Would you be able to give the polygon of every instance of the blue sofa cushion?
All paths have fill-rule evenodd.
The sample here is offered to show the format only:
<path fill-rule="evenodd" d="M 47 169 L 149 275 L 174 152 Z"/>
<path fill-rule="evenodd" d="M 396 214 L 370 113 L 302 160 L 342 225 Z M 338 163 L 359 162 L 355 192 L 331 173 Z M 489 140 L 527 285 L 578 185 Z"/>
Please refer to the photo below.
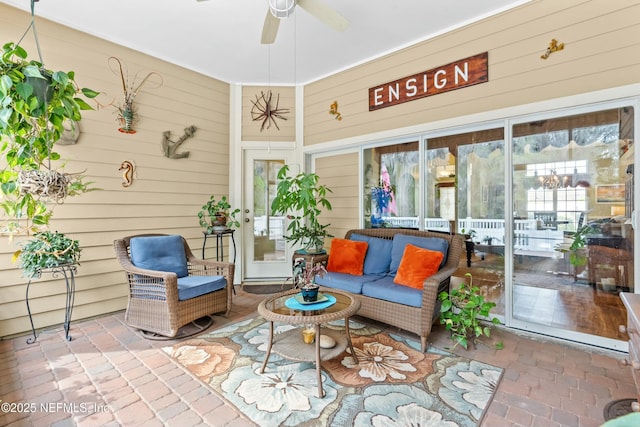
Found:
<path fill-rule="evenodd" d="M 394 276 L 388 275 L 377 280 L 364 283 L 362 287 L 362 294 L 365 296 L 387 301 L 415 307 L 421 307 L 423 291 L 421 289 L 417 289 L 406 286 L 396 284 L 393 282 Z"/>
<path fill-rule="evenodd" d="M 171 272 L 176 273 L 178 277 L 188 276 L 187 261 L 182 238 L 180 235 L 171 235 L 169 236 L 155 236 L 135 237 L 130 240 L 130 251 L 132 263 L 136 266 L 140 268 L 158 271 Z"/>
<path fill-rule="evenodd" d="M 350 237 L 351 240 L 360 241 L 364 241 L 368 243 L 368 249 L 365 257 L 363 271 L 363 275 L 374 274 L 388 273 L 391 260 L 391 254 L 393 242 L 391 239 L 387 239 L 359 234 L 352 234 Z"/>
<path fill-rule="evenodd" d="M 181 301 L 186 300 L 220 290 L 225 288 L 226 284 L 226 280 L 224 276 L 186 276 L 177 279 L 178 291 L 178 299 Z"/>
<path fill-rule="evenodd" d="M 406 245 L 409 244 L 425 249 L 442 252 L 444 256 L 439 268 L 442 268 L 446 263 L 448 248 L 448 241 L 442 238 L 430 237 L 423 237 L 401 234 L 396 234 L 393 239 L 393 243 L 391 255 L 391 261 L 389 270 L 389 274 L 394 275 L 397 273 Z"/>
<path fill-rule="evenodd" d="M 349 292 L 355 294 L 361 294 L 362 292 L 363 283 L 385 277 L 382 275 L 367 275 L 357 276 L 344 273 L 329 272 L 324 275 L 324 277 L 316 276 L 315 280 L 316 284 L 332 288 Z"/>

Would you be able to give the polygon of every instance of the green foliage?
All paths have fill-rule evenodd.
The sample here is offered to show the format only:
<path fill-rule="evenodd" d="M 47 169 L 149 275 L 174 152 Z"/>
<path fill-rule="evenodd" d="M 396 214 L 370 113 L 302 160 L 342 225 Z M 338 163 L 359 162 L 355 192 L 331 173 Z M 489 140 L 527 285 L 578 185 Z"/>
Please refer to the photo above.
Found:
<path fill-rule="evenodd" d="M 568 247 L 564 244 L 557 244 L 554 249 L 557 251 L 565 253 L 569 253 L 569 260 L 571 265 L 576 266 L 584 266 L 587 262 L 587 256 L 583 248 L 587 245 L 586 235 L 593 234 L 594 230 L 593 227 L 588 225 L 583 225 L 574 233 L 569 237 L 571 239 L 571 243 Z"/>
<path fill-rule="evenodd" d="M 332 237 L 327 230 L 330 224 L 319 224 L 318 217 L 324 208 L 329 212 L 332 208 L 330 201 L 326 198 L 327 194 L 333 191 L 326 186 L 318 184 L 319 178 L 317 174 L 301 172 L 294 177 L 288 176 L 289 168 L 286 164 L 278 172 L 277 176 L 278 182 L 276 195 L 272 202 L 271 208 L 274 214 L 285 214 L 290 221 L 287 229 L 288 235 L 284 236 L 287 241 L 291 241 L 294 245 L 301 241 L 308 247 L 322 247 L 325 237 Z"/>
<path fill-rule="evenodd" d="M 481 336 L 490 337 L 490 330 L 491 324 L 500 324 L 499 318 L 494 317 L 490 319 L 488 324 L 484 325 L 479 317 L 489 318 L 491 309 L 497 305 L 490 301 L 485 300 L 477 286 L 473 286 L 471 273 L 466 274 L 470 279 L 469 284 L 463 282 L 459 287 L 448 292 L 444 291 L 439 294 L 438 298 L 441 302 L 440 319 L 440 323 L 445 325 L 446 329 L 450 331 L 452 340 L 455 342 L 454 347 L 459 344 L 467 350 L 470 339 L 474 345 Z M 501 348 L 503 344 L 499 343 L 495 348 Z"/>
<path fill-rule="evenodd" d="M 79 261 L 81 249 L 77 240 L 73 240 L 68 238 L 62 233 L 48 231 L 36 233 L 33 238 L 22 245 L 22 249 L 14 253 L 13 257 L 13 261 L 19 259 L 20 263 L 20 267 L 23 271 L 25 277 L 32 278 L 38 276 L 41 270 L 59 266 L 65 264 L 77 264 Z"/>
<path fill-rule="evenodd" d="M 5 226 L 5 232 L 14 233 L 23 229 L 34 231 L 47 224 L 51 216 L 51 212 L 46 205 L 46 201 L 21 192 L 17 182 L 18 173 L 22 170 L 38 170 L 50 168 L 50 160 L 60 160 L 60 155 L 53 150 L 53 146 L 60 138 L 64 130 L 63 124 L 65 120 L 79 121 L 82 117 L 80 111 L 93 109 L 79 95 L 89 98 L 94 98 L 99 94 L 91 89 L 79 89 L 74 80 L 75 72 L 50 71 L 44 68 L 42 64 L 34 60 L 27 60 L 28 54 L 24 49 L 11 41 L 3 46 L 0 58 L 0 150 L 6 164 L 0 174 L 0 190 L 2 194 L 1 206 L 6 216 L 13 219 Z M 73 184 L 70 194 L 77 194 L 88 190 L 87 183 L 82 183 L 82 177 L 78 175 L 71 180 Z"/>
<path fill-rule="evenodd" d="M 198 214 L 199 222 L 200 226 L 204 228 L 208 234 L 213 232 L 213 223 L 216 217 L 216 214 L 223 213 L 227 220 L 225 225 L 229 228 L 239 228 L 241 224 L 236 215 L 240 213 L 240 209 L 231 210 L 232 207 L 228 201 L 226 196 L 222 196 L 220 200 L 216 200 L 214 195 L 212 195 L 207 203 L 203 205 Z"/>

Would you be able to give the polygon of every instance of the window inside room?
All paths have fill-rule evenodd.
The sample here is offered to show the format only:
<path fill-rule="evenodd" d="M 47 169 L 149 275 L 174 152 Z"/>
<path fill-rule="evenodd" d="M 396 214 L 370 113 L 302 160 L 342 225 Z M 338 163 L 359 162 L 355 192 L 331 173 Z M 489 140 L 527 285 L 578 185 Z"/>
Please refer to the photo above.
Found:
<path fill-rule="evenodd" d="M 365 149 L 363 154 L 364 160 L 364 186 L 363 193 L 364 219 L 365 227 L 399 227 L 418 228 L 419 188 L 419 145 L 417 141 L 408 142 L 373 148 Z"/>

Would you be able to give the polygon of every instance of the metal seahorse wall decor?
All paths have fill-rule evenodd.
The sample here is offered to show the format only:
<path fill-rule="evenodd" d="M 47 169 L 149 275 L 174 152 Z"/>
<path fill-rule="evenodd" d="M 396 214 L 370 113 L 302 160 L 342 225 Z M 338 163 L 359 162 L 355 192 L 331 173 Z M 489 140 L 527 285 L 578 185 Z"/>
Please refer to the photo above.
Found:
<path fill-rule="evenodd" d="M 184 135 L 180 137 L 177 141 L 173 141 L 169 139 L 171 135 L 170 131 L 163 132 L 162 146 L 164 154 L 167 158 L 176 159 L 185 158 L 189 156 L 189 152 L 177 153 L 177 150 L 183 142 L 184 142 L 189 138 L 193 137 L 195 132 L 198 129 L 193 125 L 184 129 Z"/>
<path fill-rule="evenodd" d="M 119 170 L 123 171 L 123 176 L 124 182 L 122 182 L 122 187 L 127 187 L 131 186 L 133 181 L 135 169 L 135 165 L 132 161 L 126 160 L 121 163 Z"/>

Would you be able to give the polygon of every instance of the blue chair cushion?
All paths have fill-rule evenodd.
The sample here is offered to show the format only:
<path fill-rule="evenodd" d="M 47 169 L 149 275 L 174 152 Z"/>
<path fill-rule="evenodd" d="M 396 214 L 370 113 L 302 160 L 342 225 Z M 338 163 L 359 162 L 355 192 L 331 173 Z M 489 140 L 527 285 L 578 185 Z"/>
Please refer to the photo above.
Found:
<path fill-rule="evenodd" d="M 362 287 L 362 295 L 378 299 L 401 304 L 416 307 L 421 307 L 423 292 L 421 289 L 417 289 L 406 286 L 396 284 L 393 282 L 394 276 L 388 275 L 372 282 L 364 283 Z"/>
<path fill-rule="evenodd" d="M 391 261 L 389 270 L 389 274 L 394 275 L 396 274 L 403 256 L 406 244 L 410 244 L 425 249 L 442 252 L 444 256 L 439 268 L 442 268 L 446 263 L 448 251 L 448 241 L 445 239 L 433 237 L 423 237 L 401 234 L 396 234 L 393 239 L 393 244 L 391 254 Z"/>
<path fill-rule="evenodd" d="M 364 241 L 368 243 L 368 249 L 365 257 L 363 271 L 363 275 L 374 274 L 388 274 L 391 261 L 391 254 L 393 242 L 391 239 L 387 239 L 359 234 L 352 234 L 349 239 L 356 241 Z"/>
<path fill-rule="evenodd" d="M 155 236 L 135 237 L 130 240 L 130 251 L 132 263 L 137 267 L 151 270 L 176 273 L 178 277 L 183 277 L 188 275 L 187 262 L 183 241 L 181 235 L 171 235 L 169 236 Z"/>
<path fill-rule="evenodd" d="M 226 284 L 226 280 L 224 276 L 188 276 L 186 277 L 182 277 L 177 279 L 178 291 L 178 301 L 186 300 L 220 290 L 225 288 Z"/>
<path fill-rule="evenodd" d="M 362 292 L 363 283 L 383 277 L 383 275 L 367 275 L 357 276 L 345 273 L 329 272 L 324 275 L 324 277 L 316 276 L 315 280 L 316 284 L 332 288 L 349 292 L 355 294 L 361 294 Z"/>

